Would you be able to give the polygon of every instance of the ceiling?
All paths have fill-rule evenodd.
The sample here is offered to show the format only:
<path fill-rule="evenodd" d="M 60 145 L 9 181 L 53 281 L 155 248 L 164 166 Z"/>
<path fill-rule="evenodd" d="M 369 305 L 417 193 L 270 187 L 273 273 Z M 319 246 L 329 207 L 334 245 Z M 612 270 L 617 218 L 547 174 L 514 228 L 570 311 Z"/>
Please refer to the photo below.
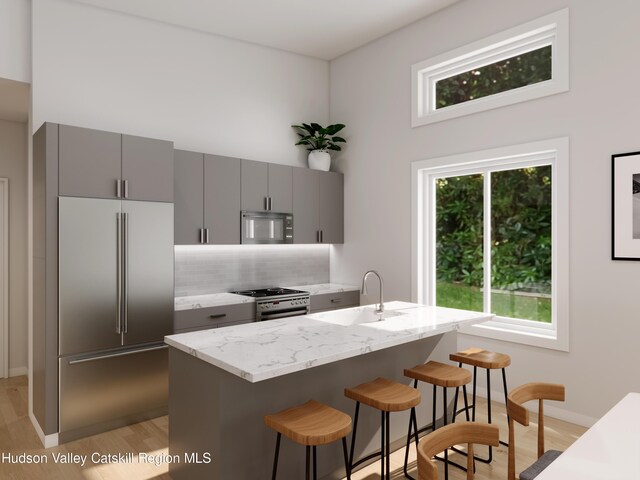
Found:
<path fill-rule="evenodd" d="M 29 110 L 29 85 L 25 83 L 0 78 L 0 120 L 4 120 L 18 122 L 27 122 Z"/>
<path fill-rule="evenodd" d="M 330 60 L 454 3 L 458 0 L 233 0 L 75 0 L 83 3 L 241 40 L 322 59 Z"/>

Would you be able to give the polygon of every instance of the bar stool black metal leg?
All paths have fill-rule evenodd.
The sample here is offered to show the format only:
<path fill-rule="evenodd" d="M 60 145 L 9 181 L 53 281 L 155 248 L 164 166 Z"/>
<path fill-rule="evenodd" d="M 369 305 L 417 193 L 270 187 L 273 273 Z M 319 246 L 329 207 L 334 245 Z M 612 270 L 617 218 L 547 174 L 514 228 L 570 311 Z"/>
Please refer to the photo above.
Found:
<path fill-rule="evenodd" d="M 487 381 L 487 399 L 488 405 L 487 409 L 488 413 L 488 423 L 490 424 L 492 423 L 491 400 L 490 374 L 490 369 L 486 369 Z M 492 463 L 492 447 L 490 444 L 489 448 L 489 452 L 488 463 Z"/>
<path fill-rule="evenodd" d="M 277 436 L 275 454 L 273 468 L 272 476 L 272 480 L 276 480 L 277 469 L 279 453 L 280 443 L 281 437 L 281 433 L 277 433 Z"/>
<path fill-rule="evenodd" d="M 477 372 L 477 368 L 478 367 L 474 366 L 473 373 L 473 391 L 472 406 L 473 410 L 472 417 L 472 421 L 475 422 L 476 418 L 476 386 Z"/>
<path fill-rule="evenodd" d="M 412 407 L 410 413 L 409 426 L 405 453 L 405 457 L 403 471 L 405 477 L 411 480 L 415 480 L 408 472 L 408 463 L 409 449 L 411 441 L 412 434 L 413 432 L 416 448 L 417 449 L 419 443 L 417 421 L 417 417 L 415 407 Z"/>
<path fill-rule="evenodd" d="M 317 480 L 317 451 L 316 453 L 317 447 L 315 446 L 313 446 L 313 480 Z"/>
<path fill-rule="evenodd" d="M 447 408 L 448 410 L 447 401 L 447 388 L 443 386 L 443 423 L 446 427 L 447 423 Z M 445 449 L 444 455 L 445 467 L 445 480 L 448 480 L 448 467 L 449 463 L 448 458 L 448 449 Z"/>
<path fill-rule="evenodd" d="M 386 418 L 386 480 L 390 479 L 390 411 L 385 412 Z"/>
<path fill-rule="evenodd" d="M 436 387 L 437 386 L 433 385 L 433 397 L 432 418 L 432 431 L 435 431 L 436 429 Z"/>
<path fill-rule="evenodd" d="M 384 480 L 385 466 L 385 454 L 384 456 L 385 448 L 385 412 L 381 410 L 381 448 L 380 452 L 381 462 L 381 474 L 380 478 Z"/>
<path fill-rule="evenodd" d="M 306 463 L 305 476 L 306 480 L 309 480 L 310 478 L 310 473 L 309 475 L 310 467 L 310 446 L 306 446 Z"/>
<path fill-rule="evenodd" d="M 466 385 L 463 385 L 463 392 L 465 408 L 466 418 L 467 421 L 470 421 L 469 411 L 469 407 L 468 402 Z"/>
<path fill-rule="evenodd" d="M 351 471 L 349 463 L 349 457 L 347 445 L 346 437 L 343 437 L 342 440 L 343 452 L 344 456 L 345 468 L 345 472 L 347 480 L 351 480 Z"/>
<path fill-rule="evenodd" d="M 455 423 L 455 420 L 457 412 L 457 408 L 459 391 L 459 387 L 456 387 L 454 398 L 453 409 L 452 418 L 452 422 L 450 423 Z"/>
<path fill-rule="evenodd" d="M 358 422 L 360 402 L 356 402 L 356 405 L 354 419 L 354 425 L 352 433 L 351 446 L 349 461 L 349 471 L 351 471 L 353 467 L 353 464 L 355 445 L 357 428 Z"/>

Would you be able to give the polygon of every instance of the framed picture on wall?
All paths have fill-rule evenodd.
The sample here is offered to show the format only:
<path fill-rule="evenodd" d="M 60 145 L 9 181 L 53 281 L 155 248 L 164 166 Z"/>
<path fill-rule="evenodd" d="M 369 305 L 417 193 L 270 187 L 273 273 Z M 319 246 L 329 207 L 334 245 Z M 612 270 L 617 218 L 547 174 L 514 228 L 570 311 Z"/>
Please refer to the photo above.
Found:
<path fill-rule="evenodd" d="M 612 260 L 631 260 L 640 261 L 640 152 L 632 152 L 612 155 Z"/>

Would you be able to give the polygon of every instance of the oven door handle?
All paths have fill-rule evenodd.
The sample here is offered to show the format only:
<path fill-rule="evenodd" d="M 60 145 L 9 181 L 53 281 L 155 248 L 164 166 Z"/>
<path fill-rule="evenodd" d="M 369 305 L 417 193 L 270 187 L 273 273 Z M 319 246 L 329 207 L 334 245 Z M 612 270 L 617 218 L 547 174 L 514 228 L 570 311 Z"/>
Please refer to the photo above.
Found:
<path fill-rule="evenodd" d="M 307 307 L 302 309 L 298 308 L 289 309 L 275 313 L 263 313 L 260 318 L 260 321 L 277 319 L 282 318 L 290 317 L 298 315 L 303 315 L 308 314 L 309 311 Z"/>

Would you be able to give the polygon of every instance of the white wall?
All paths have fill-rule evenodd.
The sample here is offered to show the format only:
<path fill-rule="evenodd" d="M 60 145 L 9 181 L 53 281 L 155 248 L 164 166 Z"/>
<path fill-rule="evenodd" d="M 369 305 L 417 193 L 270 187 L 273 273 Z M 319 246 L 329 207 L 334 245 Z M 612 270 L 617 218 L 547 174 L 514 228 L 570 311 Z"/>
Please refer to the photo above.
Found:
<path fill-rule="evenodd" d="M 27 362 L 27 204 L 27 124 L 0 120 L 0 177 L 9 178 L 9 372 L 10 376 L 26 374 Z"/>
<path fill-rule="evenodd" d="M 328 118 L 328 62 L 83 5 L 66 0 L 33 0 L 33 128 L 38 129 L 44 120 L 173 140 L 179 148 L 286 164 L 305 164 L 304 150 L 294 146 L 297 137 L 289 125 L 303 121 L 325 122 Z"/>
<path fill-rule="evenodd" d="M 536 2 L 512 2 L 508 0 L 464 1 L 331 62 L 331 122 L 346 122 L 350 143 L 339 166 L 345 173 L 345 245 L 332 248 L 331 280 L 356 284 L 368 268 L 379 269 L 385 280 L 387 299 L 410 299 L 410 161 L 564 136 L 570 136 L 571 161 L 570 170 L 570 295 L 571 321 L 570 353 L 565 353 L 461 335 L 459 348 L 475 345 L 508 353 L 513 357 L 508 377 L 511 386 L 534 380 L 566 383 L 568 399 L 562 407 L 578 415 L 571 418 L 588 423 L 590 417 L 599 417 L 628 391 L 640 391 L 640 376 L 633 374 L 640 359 L 640 322 L 637 305 L 640 265 L 635 262 L 614 262 L 610 260 L 611 204 L 610 154 L 639 150 L 638 117 L 640 102 L 634 79 L 640 78 L 640 63 L 635 61 L 640 45 L 636 19 L 640 18 L 640 3 L 634 0 L 610 2 L 588 2 L 577 0 L 540 0 Z M 412 64 L 565 7 L 570 8 L 570 92 L 413 129 L 410 125 L 410 68 Z"/>
<path fill-rule="evenodd" d="M 0 77 L 21 82 L 30 83 L 31 79 L 31 0 L 1 0 L 0 5 Z"/>

